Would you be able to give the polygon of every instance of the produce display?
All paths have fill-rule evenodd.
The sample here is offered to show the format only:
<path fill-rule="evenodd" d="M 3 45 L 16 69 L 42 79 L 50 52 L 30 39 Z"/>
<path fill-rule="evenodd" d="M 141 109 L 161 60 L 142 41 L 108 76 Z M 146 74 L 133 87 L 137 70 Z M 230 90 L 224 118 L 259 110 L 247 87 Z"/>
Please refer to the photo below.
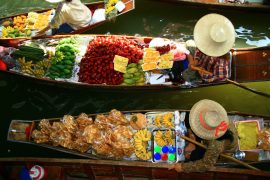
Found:
<path fill-rule="evenodd" d="M 60 81 L 61 80 L 69 82 L 76 82 L 92 84 L 117 85 L 130 86 L 141 86 L 151 84 L 150 78 L 160 74 L 161 75 L 165 72 L 164 69 L 171 70 L 173 63 L 173 51 L 176 47 L 174 43 L 158 47 L 153 47 L 149 48 L 149 42 L 144 42 L 142 38 L 119 36 L 97 36 L 93 35 L 79 36 L 75 35 L 61 38 L 47 38 L 23 41 L 11 54 L 13 61 L 17 61 L 14 68 L 9 70 L 41 78 L 47 78 Z"/>
<path fill-rule="evenodd" d="M 184 148 L 184 140 L 177 135 L 183 133 L 185 128 L 176 123 L 180 121 L 179 112 L 150 112 L 145 114 L 141 113 L 129 113 L 125 114 L 117 110 L 113 109 L 107 114 L 100 114 L 90 117 L 83 113 L 77 117 L 66 115 L 59 121 L 50 121 L 45 119 L 41 120 L 33 129 L 31 136 L 35 143 L 41 144 L 39 143 L 55 146 L 60 146 L 69 149 L 75 150 L 82 153 L 89 153 L 95 156 L 100 156 L 106 158 L 149 161 L 171 163 L 176 162 L 184 158 L 182 149 Z M 170 129 L 159 129 L 154 124 L 150 125 L 153 121 L 153 118 L 161 114 L 171 114 L 175 117 L 174 126 Z"/>
<path fill-rule="evenodd" d="M 18 50 L 15 50 L 12 54 L 12 56 L 16 58 L 18 63 L 18 66 L 16 67 L 20 72 L 37 77 L 39 78 L 44 77 L 50 65 L 50 61 L 48 59 L 44 59 L 45 54 L 43 49 L 42 49 L 38 46 L 40 45 L 32 44 L 32 46 L 28 45 L 23 45 L 19 46 Z"/>
<path fill-rule="evenodd" d="M 142 60 L 143 51 L 141 46 L 134 40 L 123 37 L 108 36 L 106 37 L 98 37 L 89 43 L 87 51 L 80 64 L 79 81 L 82 82 L 92 84 L 99 84 L 118 85 L 123 82 L 123 73 L 118 72 L 114 71 L 113 62 L 115 55 L 118 55 L 129 59 L 129 63 L 138 63 L 141 58 Z"/>
<path fill-rule="evenodd" d="M 40 30 L 46 27 L 48 24 L 50 20 L 52 13 L 51 9 L 48 11 L 43 13 L 29 12 L 27 16 L 25 15 L 19 15 L 12 18 L 5 19 L 2 23 L 3 28 L 2 31 L 2 38 L 9 38 L 24 37 L 28 37 L 32 36 L 32 31 Z"/>
<path fill-rule="evenodd" d="M 45 56 L 44 50 L 38 47 L 38 44 L 37 47 L 22 45 L 17 48 L 19 49 L 15 51 L 11 54 L 16 58 L 23 58 L 23 57 L 27 60 L 29 61 L 32 60 L 36 62 L 36 61 L 40 61 L 44 59 L 44 54 Z"/>
<path fill-rule="evenodd" d="M 117 14 L 117 10 L 115 6 L 119 0 L 106 0 L 104 1 L 105 3 L 105 13 L 106 17 L 110 19 L 111 18 L 116 16 Z"/>
<path fill-rule="evenodd" d="M 175 142 L 176 138 L 174 130 L 168 129 L 170 130 L 158 130 L 154 132 L 154 154 L 153 161 L 156 162 L 163 162 L 163 161 L 167 162 L 167 161 L 171 162 L 175 162 L 177 159 L 176 144 Z"/>
<path fill-rule="evenodd" d="M 72 76 L 72 72 L 74 67 L 75 62 L 76 54 L 78 51 L 76 45 L 77 42 L 72 38 L 68 38 L 59 41 L 57 46 L 56 47 L 55 55 L 51 57 L 51 65 L 49 69 L 48 74 L 47 76 L 51 78 L 51 79 L 60 78 L 69 78 Z"/>
<path fill-rule="evenodd" d="M 127 66 L 126 74 L 125 72 L 123 76 L 124 77 L 124 81 L 123 81 L 122 85 L 144 85 L 145 83 L 145 76 L 141 66 L 141 62 L 143 61 L 139 61 L 139 63 L 132 63 Z"/>

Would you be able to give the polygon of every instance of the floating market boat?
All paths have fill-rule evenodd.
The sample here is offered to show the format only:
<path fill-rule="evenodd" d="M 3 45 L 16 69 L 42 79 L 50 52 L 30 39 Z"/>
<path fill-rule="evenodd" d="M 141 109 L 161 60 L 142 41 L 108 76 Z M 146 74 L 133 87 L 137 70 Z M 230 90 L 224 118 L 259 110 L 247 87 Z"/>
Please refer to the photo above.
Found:
<path fill-rule="evenodd" d="M 163 1 L 173 3 L 181 5 L 188 5 L 192 6 L 201 7 L 212 9 L 236 11 L 239 10 L 243 11 L 247 11 L 268 12 L 270 11 L 270 2 L 267 0 L 255 1 L 257 2 L 246 0 L 160 0 Z"/>
<path fill-rule="evenodd" d="M 16 46 L 20 42 L 26 39 L 31 39 L 31 36 L 35 36 L 35 32 L 47 26 L 50 20 L 54 15 L 54 10 L 48 9 L 35 12 L 31 12 L 17 15 L 0 19 L 1 25 L 0 24 L 1 29 L 0 38 L 0 45 L 5 46 Z M 121 6 L 116 6 L 121 8 L 116 10 L 115 3 L 111 5 L 110 1 L 98 1 L 86 4 L 91 11 L 94 17 L 95 17 L 95 11 L 99 12 L 98 18 L 94 18 L 93 18 L 89 25 L 83 28 L 74 31 L 68 34 L 79 34 L 84 32 L 116 17 L 132 10 L 135 9 L 135 0 L 119 0 L 119 2 L 122 2 Z M 104 12 L 104 17 L 100 13 L 100 12 Z M 107 9 L 113 9 L 111 10 L 107 12 Z"/>
<path fill-rule="evenodd" d="M 266 81 L 270 79 L 269 65 L 270 47 L 254 48 L 232 49 L 226 57 L 228 61 L 228 74 L 229 80 L 225 81 L 204 82 L 201 79 L 191 82 L 183 80 L 181 75 L 188 66 L 188 62 L 185 55 L 186 48 L 183 43 L 161 38 L 142 37 L 113 35 L 59 35 L 33 40 L 27 40 L 18 45 L 18 49 L 8 48 L 11 55 L 7 55 L 6 61 L 10 68 L 9 70 L 0 72 L 3 79 L 8 76 L 12 76 L 21 80 L 26 80 L 35 83 L 39 83 L 68 88 L 88 88 L 88 90 L 174 90 L 197 87 L 201 87 L 224 84 L 230 82 L 230 80 L 240 82 Z M 168 44 L 158 47 L 153 47 L 152 42 L 157 40 Z M 182 58 L 181 61 L 170 61 L 176 58 Z"/>
<path fill-rule="evenodd" d="M 122 112 L 113 110 L 108 113 L 86 115 L 82 113 L 81 115 L 74 117 L 66 114 L 63 118 L 55 118 L 39 120 L 12 120 L 8 132 L 7 140 L 9 141 L 29 144 L 64 152 L 83 157 L 91 158 L 90 160 L 84 159 L 31 158 L 0 158 L 0 163 L 12 166 L 26 163 L 30 165 L 34 163 L 43 165 L 48 171 L 53 166 L 58 168 L 64 175 L 74 176 L 78 175 L 109 177 L 130 177 L 161 178 L 198 177 L 213 179 L 235 175 L 238 177 L 259 177 L 265 179 L 270 178 L 270 172 L 253 170 L 242 169 L 233 162 L 227 161 L 223 158 L 220 158 L 216 165 L 208 172 L 202 174 L 198 173 L 179 174 L 173 171 L 167 171 L 168 163 L 172 163 L 184 161 L 185 157 L 184 148 L 186 143 L 181 134 L 187 133 L 185 123 L 188 119 L 189 110 L 164 109 L 162 110 L 141 110 Z M 254 139 L 256 143 L 250 143 L 244 142 L 247 138 L 239 139 L 239 150 L 246 153 L 245 157 L 239 157 L 239 153 L 229 154 L 226 156 L 242 158 L 240 162 L 245 162 L 261 168 L 270 162 L 266 155 L 270 148 L 270 144 L 267 139 L 269 136 L 270 117 L 231 112 L 227 114 L 231 121 L 233 121 L 240 137 L 248 137 L 249 142 Z M 162 150 L 165 146 L 168 147 L 168 152 Z M 73 164 L 80 164 L 76 168 Z"/>

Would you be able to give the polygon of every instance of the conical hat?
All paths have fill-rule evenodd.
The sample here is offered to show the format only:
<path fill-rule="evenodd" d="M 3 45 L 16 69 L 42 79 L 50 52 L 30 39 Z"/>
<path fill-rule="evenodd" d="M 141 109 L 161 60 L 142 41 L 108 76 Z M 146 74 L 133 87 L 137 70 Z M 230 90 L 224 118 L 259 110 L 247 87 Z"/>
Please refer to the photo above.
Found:
<path fill-rule="evenodd" d="M 193 106 L 190 112 L 189 119 L 190 126 L 193 132 L 199 137 L 206 140 L 211 140 L 216 139 L 224 135 L 227 130 L 229 126 L 229 122 L 226 111 L 220 104 L 216 102 L 211 100 L 206 99 L 198 102 Z"/>
<path fill-rule="evenodd" d="M 65 1 L 66 0 L 44 0 L 50 3 L 57 3 Z"/>
<path fill-rule="evenodd" d="M 194 31 L 194 38 L 196 45 L 200 51 L 209 56 L 211 56 L 216 57 L 221 56 L 229 52 L 229 50 L 233 47 L 235 40 L 235 32 L 234 27 L 230 20 L 223 16 L 218 14 L 209 14 L 204 16 L 200 19 L 198 21 L 195 26 Z"/>

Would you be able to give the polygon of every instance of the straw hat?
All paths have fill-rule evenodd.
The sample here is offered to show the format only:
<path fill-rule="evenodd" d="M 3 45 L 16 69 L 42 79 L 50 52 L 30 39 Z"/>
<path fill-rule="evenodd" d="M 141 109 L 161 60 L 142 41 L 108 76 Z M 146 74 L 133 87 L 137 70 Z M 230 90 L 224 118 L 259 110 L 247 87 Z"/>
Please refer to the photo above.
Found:
<path fill-rule="evenodd" d="M 234 27 L 230 20 L 223 16 L 218 14 L 209 14 L 202 17 L 196 24 L 194 30 L 194 38 L 196 45 L 200 51 L 209 56 L 211 56 L 216 57 L 221 56 L 229 52 L 229 50 L 233 47 L 235 40 L 235 32 Z"/>
<path fill-rule="evenodd" d="M 65 1 L 66 0 L 44 0 L 50 3 L 57 3 Z"/>
<path fill-rule="evenodd" d="M 227 130 L 229 126 L 229 121 L 228 119 L 226 110 L 218 103 L 214 101 L 205 99 L 198 102 L 193 106 L 190 112 L 189 119 L 190 126 L 193 132 L 199 137 L 206 140 L 211 140 L 216 139 L 224 135 Z"/>

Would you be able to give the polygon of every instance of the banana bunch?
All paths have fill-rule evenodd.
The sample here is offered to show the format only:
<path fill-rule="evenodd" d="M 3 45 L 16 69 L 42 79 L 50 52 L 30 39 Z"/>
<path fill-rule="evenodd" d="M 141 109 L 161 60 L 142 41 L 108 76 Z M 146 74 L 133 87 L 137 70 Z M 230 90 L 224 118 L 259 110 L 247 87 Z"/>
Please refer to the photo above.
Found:
<path fill-rule="evenodd" d="M 164 136 L 163 138 L 163 133 L 161 131 L 157 131 L 154 138 L 155 142 L 160 146 L 164 146 L 167 145 L 167 141 L 166 143 Z"/>
<path fill-rule="evenodd" d="M 162 117 L 163 116 L 160 115 L 156 116 L 155 120 L 153 121 L 155 121 L 155 125 L 160 128 L 161 127 L 162 127 L 161 121 Z"/>
<path fill-rule="evenodd" d="M 19 58 L 18 61 L 20 65 L 20 70 L 24 73 L 31 74 L 32 72 L 32 65 L 33 67 L 32 61 L 27 61 L 26 62 L 25 57 L 21 57 L 23 58 Z"/>
<path fill-rule="evenodd" d="M 166 141 L 168 145 L 174 145 L 174 141 L 173 132 L 170 130 L 169 130 L 165 132 L 164 135 Z"/>
<path fill-rule="evenodd" d="M 163 119 L 163 123 L 165 127 L 169 128 L 173 128 L 174 126 L 174 125 L 171 120 L 172 120 L 173 114 L 171 113 L 166 113 L 165 115 L 164 113 Z"/>
<path fill-rule="evenodd" d="M 150 141 L 151 137 L 151 133 L 145 129 L 143 130 L 139 130 L 139 131 L 135 133 L 134 137 L 135 147 L 135 153 L 138 158 L 143 160 L 147 160 L 151 158 L 151 152 L 146 150 L 148 145 L 148 141 Z"/>
<path fill-rule="evenodd" d="M 50 64 L 50 60 L 43 60 L 38 62 L 37 61 L 36 68 L 46 70 L 49 68 Z"/>
<path fill-rule="evenodd" d="M 37 64 L 33 64 L 32 61 L 27 61 L 26 62 L 25 57 L 21 57 L 23 58 L 19 58 L 18 61 L 20 65 L 20 68 L 21 72 L 31 75 L 35 76 L 36 77 L 43 77 L 45 74 L 47 70 L 47 69 L 50 65 L 50 64 L 49 60 L 45 60 L 37 62 Z"/>
<path fill-rule="evenodd" d="M 56 54 L 50 49 L 47 49 L 47 52 L 46 52 L 49 60 L 50 59 Z"/>
<path fill-rule="evenodd" d="M 31 74 L 36 77 L 39 77 L 40 78 L 44 76 L 45 75 L 45 71 L 42 69 L 36 69 L 32 70 Z"/>
<path fill-rule="evenodd" d="M 160 146 L 170 145 L 174 145 L 173 134 L 171 130 L 169 130 L 164 133 L 160 132 L 162 131 L 157 131 L 154 138 L 155 142 Z"/>
<path fill-rule="evenodd" d="M 143 151 L 135 150 L 135 153 L 138 158 L 142 160 L 147 160 L 151 159 L 151 151 L 147 151 L 145 150 Z"/>

